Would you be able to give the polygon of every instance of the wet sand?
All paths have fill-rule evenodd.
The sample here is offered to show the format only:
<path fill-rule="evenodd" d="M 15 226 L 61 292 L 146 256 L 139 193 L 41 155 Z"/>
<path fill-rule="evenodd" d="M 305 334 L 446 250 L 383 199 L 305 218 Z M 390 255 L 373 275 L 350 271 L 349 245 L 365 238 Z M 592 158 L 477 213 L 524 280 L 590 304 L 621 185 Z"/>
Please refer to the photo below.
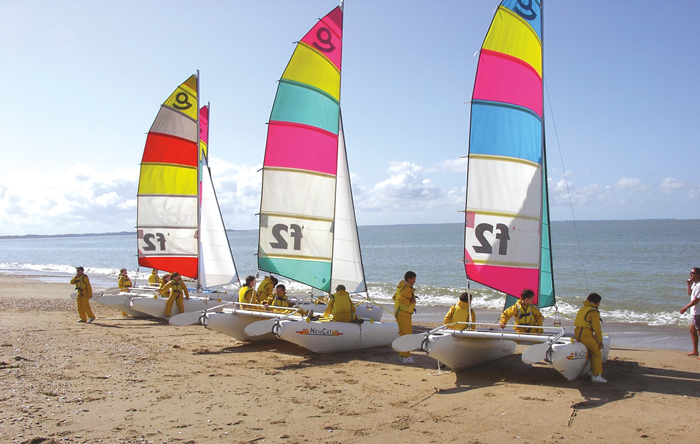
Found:
<path fill-rule="evenodd" d="M 94 324 L 79 324 L 74 302 L 68 298 L 72 285 L 40 282 L 36 277 L 0 275 L 0 385 L 0 442 L 37 443 L 208 443 L 397 442 L 408 443 L 464 443 L 669 442 L 698 443 L 700 398 L 700 361 L 679 351 L 613 347 L 603 372 L 609 384 L 594 384 L 584 379 L 568 382 L 554 370 L 543 365 L 527 366 L 520 361 L 521 346 L 512 357 L 456 373 L 437 371 L 436 361 L 417 352 L 415 365 L 400 365 L 397 354 L 388 347 L 320 356 L 288 343 L 246 344 L 199 326 L 173 327 L 160 321 L 130 319 L 111 308 L 92 302 L 97 319 Z"/>

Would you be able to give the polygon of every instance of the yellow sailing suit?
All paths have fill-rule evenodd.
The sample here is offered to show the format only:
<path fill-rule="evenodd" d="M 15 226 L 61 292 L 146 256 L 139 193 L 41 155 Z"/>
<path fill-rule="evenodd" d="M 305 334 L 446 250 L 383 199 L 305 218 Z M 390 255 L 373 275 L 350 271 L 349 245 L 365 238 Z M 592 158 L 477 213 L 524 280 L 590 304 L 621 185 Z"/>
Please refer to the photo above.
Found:
<path fill-rule="evenodd" d="M 350 297 L 349 293 L 344 290 L 340 290 L 331 296 L 330 297 L 326 309 L 323 315 L 325 317 L 333 316 L 333 321 L 342 322 L 350 322 L 358 318 L 355 313 L 355 306 Z"/>
<path fill-rule="evenodd" d="M 394 314 L 399 328 L 399 334 L 400 336 L 412 334 L 412 315 L 415 309 L 415 292 L 413 287 L 403 280 L 398 285 L 395 293 L 393 297 L 395 304 L 395 310 Z M 399 352 L 400 357 L 410 357 L 410 352 Z"/>
<path fill-rule="evenodd" d="M 274 288 L 274 284 L 268 275 L 263 280 L 258 286 L 257 292 L 255 293 L 255 297 L 251 303 L 256 304 L 262 304 L 266 302 L 268 303 L 272 301 L 273 296 L 272 295 Z"/>
<path fill-rule="evenodd" d="M 518 300 L 518 302 L 505 310 L 502 314 L 500 320 L 499 324 L 506 324 L 510 318 L 515 316 L 515 324 L 514 329 L 520 333 L 542 333 L 544 329 L 538 328 L 527 328 L 522 326 L 543 326 L 543 317 L 537 307 L 533 304 L 525 305 L 521 304 L 522 300 Z"/>
<path fill-rule="evenodd" d="M 474 310 L 470 308 L 470 304 L 467 302 L 459 301 L 456 305 L 451 307 L 444 319 L 444 323 L 445 325 L 457 322 L 476 322 L 476 319 Z M 457 324 L 448 328 L 456 330 L 463 330 L 467 329 L 472 330 L 476 327 L 463 324 Z"/>
<path fill-rule="evenodd" d="M 129 287 L 130 289 L 133 285 L 130 279 L 126 276 L 120 275 L 118 278 L 118 286 L 122 292 L 129 292 Z"/>
<path fill-rule="evenodd" d="M 241 303 L 250 304 L 252 299 L 254 295 L 254 290 L 253 288 L 246 285 L 243 285 L 239 290 L 239 297 L 238 302 Z M 248 307 L 244 307 L 242 308 L 246 308 Z"/>
<path fill-rule="evenodd" d="M 80 319 L 84 322 L 87 322 L 88 318 L 95 318 L 89 303 L 89 299 L 92 298 L 92 288 L 88 276 L 83 274 L 79 277 L 75 277 L 69 282 L 75 286 L 77 297 L 76 299 L 77 303 L 77 307 Z"/>
<path fill-rule="evenodd" d="M 184 313 L 184 305 L 182 293 L 184 292 L 186 299 L 189 299 L 189 294 L 186 286 L 184 283 L 173 280 L 166 284 L 163 288 L 158 291 L 162 294 L 169 293 L 169 297 L 166 303 L 166 308 L 165 313 L 166 317 L 170 317 L 172 309 L 173 303 L 176 303 L 180 313 Z"/>
<path fill-rule="evenodd" d="M 575 339 L 584 344 L 588 349 L 591 365 L 591 370 L 594 376 L 602 375 L 602 360 L 601 347 L 603 344 L 603 337 L 600 322 L 600 314 L 597 307 L 592 303 L 588 301 L 583 301 L 584 306 L 578 311 L 575 322 Z"/>
<path fill-rule="evenodd" d="M 153 269 L 148 279 L 149 285 L 150 286 L 159 286 L 160 282 L 160 278 L 157 273 L 155 269 Z"/>
<path fill-rule="evenodd" d="M 283 295 L 277 295 L 276 293 L 272 295 L 272 299 L 269 304 L 269 306 L 286 307 L 290 307 L 291 305 L 287 297 L 286 293 L 281 294 Z"/>

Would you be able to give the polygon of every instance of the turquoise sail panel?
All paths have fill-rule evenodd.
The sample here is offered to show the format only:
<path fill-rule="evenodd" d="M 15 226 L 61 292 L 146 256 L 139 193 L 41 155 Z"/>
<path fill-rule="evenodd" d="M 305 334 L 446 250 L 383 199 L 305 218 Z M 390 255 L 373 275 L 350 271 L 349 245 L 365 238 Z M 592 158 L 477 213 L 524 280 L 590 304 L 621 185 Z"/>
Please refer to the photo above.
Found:
<path fill-rule="evenodd" d="M 283 79 L 280 82 L 270 120 L 277 121 L 298 123 L 320 128 L 338 135 L 339 109 L 339 103 L 331 96 L 316 88 L 296 82 L 287 81 Z"/>
<path fill-rule="evenodd" d="M 540 274 L 540 285 L 538 303 L 539 307 L 545 307 L 554 306 L 556 302 L 555 300 L 552 261 L 549 212 L 547 203 L 548 201 L 548 193 L 546 179 L 546 171 L 542 173 L 544 175 L 543 198 L 542 223 L 542 238 Z"/>
<path fill-rule="evenodd" d="M 325 292 L 330 292 L 330 287 L 331 263 L 327 262 L 304 260 L 277 258 L 271 258 L 260 255 L 258 263 L 260 269 L 283 276 L 294 276 L 294 280 L 318 289 Z"/>

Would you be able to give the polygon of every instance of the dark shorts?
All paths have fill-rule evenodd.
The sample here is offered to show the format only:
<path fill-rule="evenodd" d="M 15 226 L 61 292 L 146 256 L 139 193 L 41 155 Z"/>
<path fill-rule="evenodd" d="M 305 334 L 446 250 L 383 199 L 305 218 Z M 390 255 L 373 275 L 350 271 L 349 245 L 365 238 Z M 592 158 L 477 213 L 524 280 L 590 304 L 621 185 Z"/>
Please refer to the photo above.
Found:
<path fill-rule="evenodd" d="M 691 317 L 691 325 L 693 325 L 697 328 L 696 329 L 700 330 L 700 315 L 695 315 Z"/>

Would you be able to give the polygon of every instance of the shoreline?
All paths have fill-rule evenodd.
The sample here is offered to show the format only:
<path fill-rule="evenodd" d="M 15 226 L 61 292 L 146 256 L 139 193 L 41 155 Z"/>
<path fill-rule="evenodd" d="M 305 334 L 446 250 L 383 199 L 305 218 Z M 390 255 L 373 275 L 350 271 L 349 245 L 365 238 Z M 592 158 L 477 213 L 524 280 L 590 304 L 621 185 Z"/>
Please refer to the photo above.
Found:
<path fill-rule="evenodd" d="M 677 351 L 612 347 L 609 361 L 603 365 L 608 384 L 594 384 L 584 379 L 568 382 L 547 365 L 523 365 L 520 346 L 515 355 L 456 373 L 437 370 L 435 360 L 417 352 L 415 365 L 401 365 L 397 355 L 389 346 L 344 353 L 320 355 L 281 341 L 249 345 L 198 326 L 172 327 L 160 321 L 126 318 L 110 307 L 95 303 L 91 304 L 98 319 L 92 324 L 78 324 L 75 303 L 67 297 L 73 287 L 67 283 L 44 283 L 31 278 L 0 276 L 0 329 L 2 336 L 0 359 L 3 410 L 0 414 L 0 441 L 24 443 L 155 442 L 159 443 L 262 442 L 296 443 L 309 442 L 462 442 L 486 444 L 514 440 L 524 443 L 558 443 L 587 441 L 618 442 L 646 441 L 691 443 L 697 441 L 696 412 L 700 407 L 700 361 Z"/>

